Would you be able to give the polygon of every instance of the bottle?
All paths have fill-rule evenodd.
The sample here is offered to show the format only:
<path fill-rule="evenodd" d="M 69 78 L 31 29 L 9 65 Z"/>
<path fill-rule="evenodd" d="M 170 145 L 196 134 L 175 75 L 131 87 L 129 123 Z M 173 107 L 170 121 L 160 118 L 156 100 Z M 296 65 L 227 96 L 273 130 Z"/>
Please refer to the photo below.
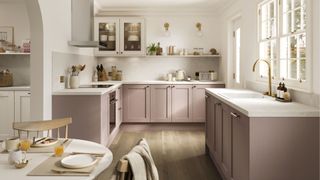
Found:
<path fill-rule="evenodd" d="M 97 71 L 94 71 L 93 79 L 92 80 L 93 82 L 97 82 L 98 80 L 98 75 Z"/>
<path fill-rule="evenodd" d="M 280 82 L 277 88 L 276 93 L 276 98 L 280 98 L 280 91 L 282 84 L 281 82 Z"/>
<path fill-rule="evenodd" d="M 112 66 L 112 70 L 111 75 L 112 79 L 111 77 L 112 80 L 117 80 L 117 70 L 116 66 Z"/>
<path fill-rule="evenodd" d="M 285 84 L 283 82 L 280 88 L 280 97 L 279 95 L 280 99 L 283 99 L 284 89 Z"/>

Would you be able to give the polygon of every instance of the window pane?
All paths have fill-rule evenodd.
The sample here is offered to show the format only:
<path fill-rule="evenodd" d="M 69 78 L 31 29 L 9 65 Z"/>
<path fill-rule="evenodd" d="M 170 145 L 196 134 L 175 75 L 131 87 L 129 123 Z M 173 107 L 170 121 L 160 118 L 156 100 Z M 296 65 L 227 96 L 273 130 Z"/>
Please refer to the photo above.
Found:
<path fill-rule="evenodd" d="M 265 39 L 268 38 L 268 23 L 267 25 L 268 21 L 264 21 L 263 23 L 262 21 L 261 34 L 261 39 Z"/>
<path fill-rule="evenodd" d="M 299 67 L 300 70 L 299 75 L 301 80 L 306 80 L 306 59 L 301 59 L 300 62 L 300 69 Z"/>
<path fill-rule="evenodd" d="M 262 62 L 259 63 L 260 72 L 260 76 L 261 76 L 265 77 L 268 76 L 268 67 L 266 63 Z"/>
<path fill-rule="evenodd" d="M 261 19 L 262 21 L 266 21 L 268 17 L 268 10 L 267 5 L 263 5 L 261 8 Z"/>
<path fill-rule="evenodd" d="M 275 17 L 275 11 L 274 2 L 273 2 L 269 4 L 269 17 L 270 19 Z"/>
<path fill-rule="evenodd" d="M 306 58 L 306 38 L 305 34 L 301 34 L 299 35 L 298 36 L 298 57 L 301 58 Z"/>
<path fill-rule="evenodd" d="M 271 36 L 272 37 L 276 37 L 276 20 L 275 19 L 271 19 L 270 21 L 270 25 L 269 30 L 271 31 L 269 35 L 269 38 Z"/>
<path fill-rule="evenodd" d="M 281 37 L 280 44 L 280 58 L 283 59 L 287 59 L 288 57 L 288 51 L 289 53 L 288 44 L 288 38 L 286 37 L 282 38 Z"/>
<path fill-rule="evenodd" d="M 286 34 L 291 33 L 291 25 L 292 27 L 291 19 L 292 13 L 291 12 L 283 14 L 283 24 L 282 22 L 283 26 L 283 34 Z"/>
<path fill-rule="evenodd" d="M 294 8 L 301 7 L 301 0 L 294 0 Z"/>
<path fill-rule="evenodd" d="M 289 77 L 287 78 L 293 79 L 297 79 L 297 61 L 296 59 L 293 59 L 289 60 L 288 68 L 289 72 Z"/>
<path fill-rule="evenodd" d="M 301 22 L 301 29 L 304 30 L 306 29 L 306 9 L 304 6 L 301 11 L 302 12 L 302 16 L 301 19 L 302 17 Z"/>
<path fill-rule="evenodd" d="M 290 43 L 289 54 L 289 58 L 297 58 L 297 40 L 295 36 L 291 36 L 290 39 Z"/>
<path fill-rule="evenodd" d="M 287 78 L 287 62 L 289 61 L 285 60 L 280 60 L 280 78 Z"/>
<path fill-rule="evenodd" d="M 116 24 L 114 23 L 99 23 L 99 51 L 115 51 L 116 49 L 116 31 L 117 33 Z"/>
<path fill-rule="evenodd" d="M 302 10 L 300 7 L 298 10 L 297 8 L 294 12 L 294 22 L 293 26 L 294 24 L 294 29 L 295 31 L 300 29 L 301 27 L 301 10 Z"/>
<path fill-rule="evenodd" d="M 273 60 L 271 62 L 271 67 L 272 71 L 271 74 L 272 72 L 272 77 L 276 77 L 278 73 L 278 62 Z"/>
<path fill-rule="evenodd" d="M 292 9 L 292 4 L 291 0 L 283 0 L 283 12 L 286 12 Z"/>

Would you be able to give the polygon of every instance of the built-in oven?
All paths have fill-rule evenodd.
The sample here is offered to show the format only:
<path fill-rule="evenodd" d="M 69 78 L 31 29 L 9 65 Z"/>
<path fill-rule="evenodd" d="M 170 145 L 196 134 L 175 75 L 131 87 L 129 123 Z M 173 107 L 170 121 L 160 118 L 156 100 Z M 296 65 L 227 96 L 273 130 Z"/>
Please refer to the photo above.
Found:
<path fill-rule="evenodd" d="M 109 133 L 110 135 L 115 128 L 116 126 L 116 105 L 117 101 L 116 96 L 116 91 L 112 91 L 114 92 L 109 93 Z"/>

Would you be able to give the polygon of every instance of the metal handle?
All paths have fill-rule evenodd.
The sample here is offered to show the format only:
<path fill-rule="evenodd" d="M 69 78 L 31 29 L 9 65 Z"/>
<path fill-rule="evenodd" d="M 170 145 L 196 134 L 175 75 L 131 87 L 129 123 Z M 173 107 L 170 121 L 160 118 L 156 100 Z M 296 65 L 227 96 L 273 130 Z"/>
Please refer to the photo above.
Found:
<path fill-rule="evenodd" d="M 111 106 L 112 105 L 116 103 L 116 100 L 112 100 L 114 101 L 110 101 Z"/>
<path fill-rule="evenodd" d="M 120 53 L 123 54 L 123 52 Z"/>
<path fill-rule="evenodd" d="M 173 88 L 175 88 L 175 86 L 170 87 Z"/>
<path fill-rule="evenodd" d="M 29 92 L 26 94 L 31 95 L 31 92 Z"/>
<path fill-rule="evenodd" d="M 170 88 L 172 86 L 167 86 L 167 88 Z"/>
<path fill-rule="evenodd" d="M 119 52 L 116 52 L 116 54 L 119 54 Z"/>
<path fill-rule="evenodd" d="M 231 112 L 230 115 L 235 118 L 239 118 L 240 116 L 238 114 Z"/>
<path fill-rule="evenodd" d="M 215 103 L 215 105 L 221 106 L 223 104 L 219 103 Z"/>
<path fill-rule="evenodd" d="M 192 86 L 192 88 L 196 88 L 196 86 Z"/>
<path fill-rule="evenodd" d="M 147 86 L 145 87 L 146 89 L 150 87 L 151 86 Z"/>

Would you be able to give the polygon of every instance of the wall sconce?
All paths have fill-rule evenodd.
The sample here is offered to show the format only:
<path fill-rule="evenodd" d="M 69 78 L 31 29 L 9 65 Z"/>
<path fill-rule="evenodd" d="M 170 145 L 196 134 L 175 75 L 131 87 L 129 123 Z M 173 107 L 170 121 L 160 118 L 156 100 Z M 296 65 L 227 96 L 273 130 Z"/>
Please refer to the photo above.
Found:
<path fill-rule="evenodd" d="M 170 34 L 169 28 L 170 24 L 167 22 L 165 23 L 164 24 L 165 37 L 166 35 L 167 37 L 171 35 Z"/>
<path fill-rule="evenodd" d="M 197 32 L 197 36 L 202 37 L 203 36 L 202 29 L 202 24 L 198 22 L 199 23 L 196 23 Z"/>

